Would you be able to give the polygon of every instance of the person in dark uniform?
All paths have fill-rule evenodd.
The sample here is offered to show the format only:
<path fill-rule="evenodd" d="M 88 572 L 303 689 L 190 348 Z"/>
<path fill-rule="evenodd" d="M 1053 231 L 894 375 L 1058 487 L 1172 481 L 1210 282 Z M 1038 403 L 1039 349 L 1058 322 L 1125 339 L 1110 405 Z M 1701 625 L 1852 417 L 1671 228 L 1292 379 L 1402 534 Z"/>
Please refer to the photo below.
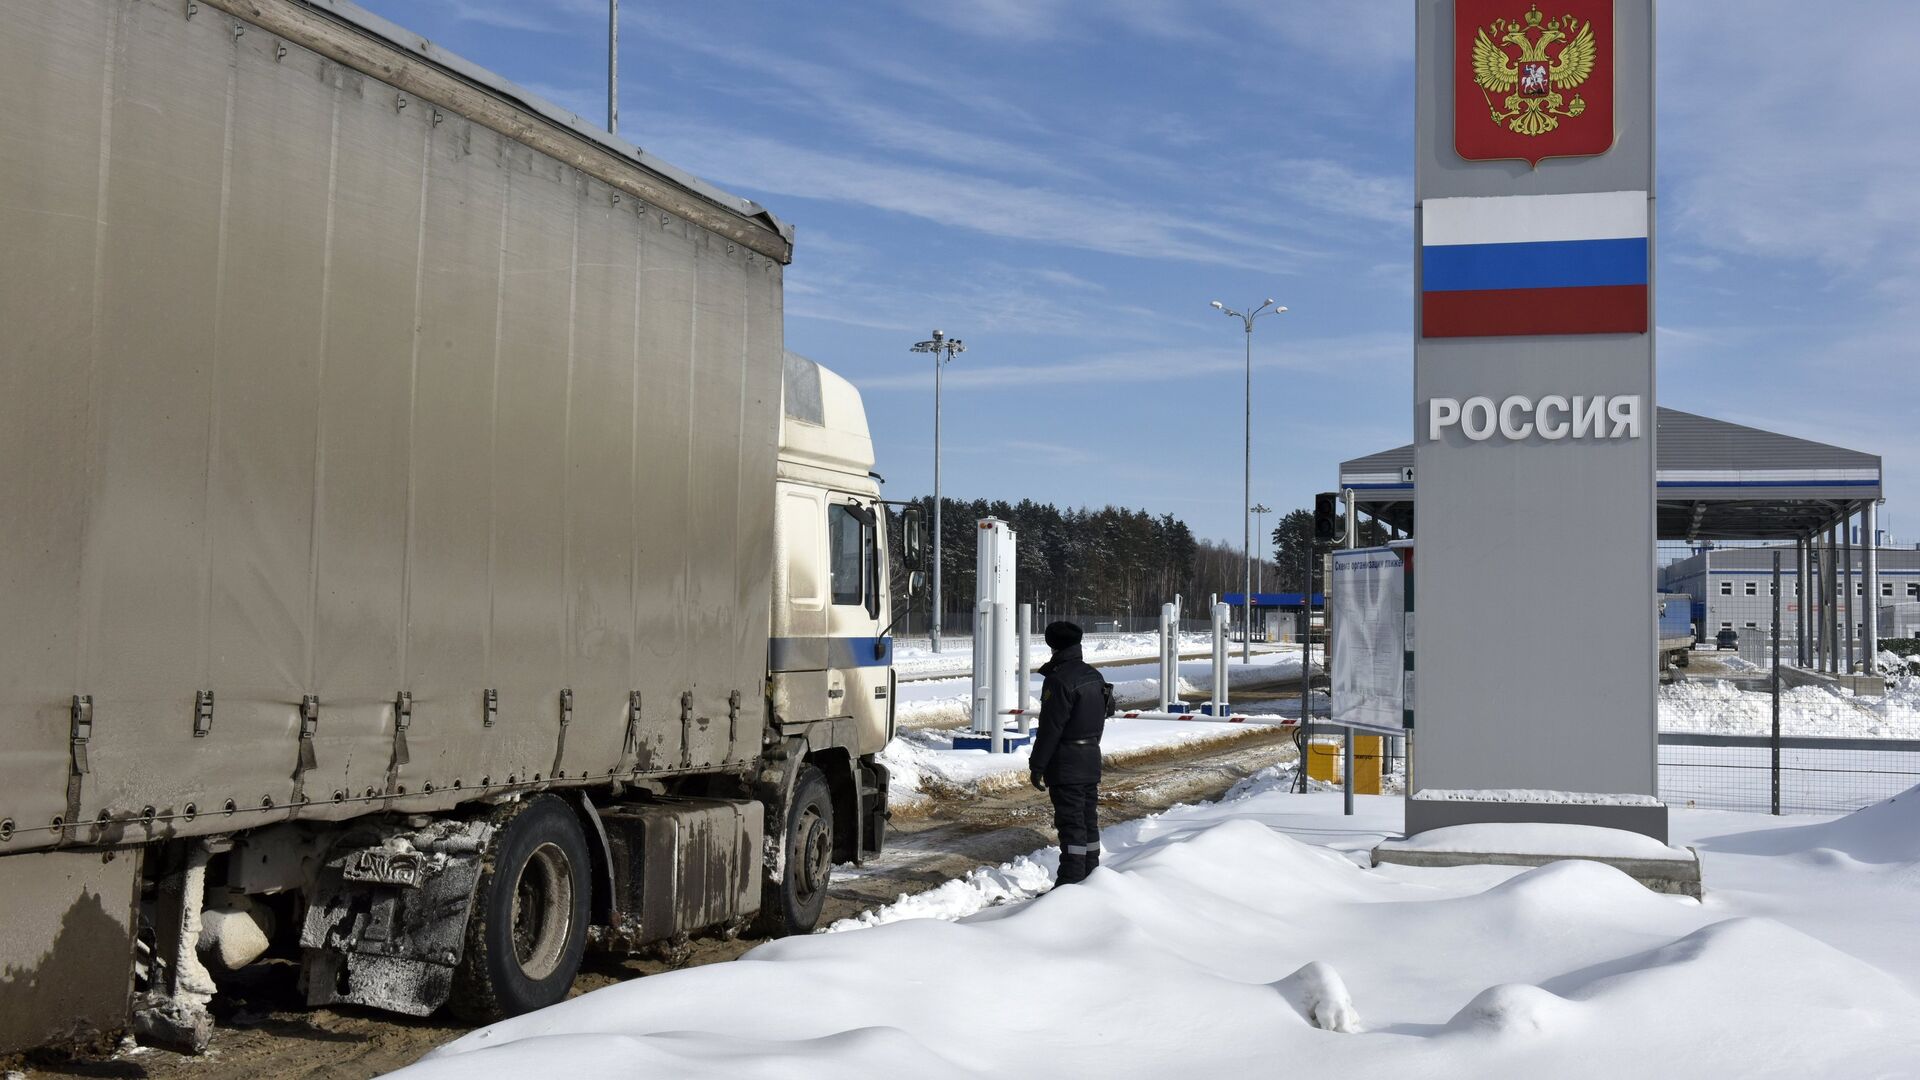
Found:
<path fill-rule="evenodd" d="M 1097 817 L 1098 784 L 1101 776 L 1100 742 L 1106 718 L 1112 714 L 1111 688 L 1095 669 L 1082 660 L 1080 626 L 1060 620 L 1046 627 L 1045 638 L 1053 657 L 1039 669 L 1043 678 L 1038 726 L 1030 761 L 1031 781 L 1036 788 L 1048 792 L 1054 809 L 1061 849 L 1058 884 L 1080 883 L 1098 866 L 1100 850 Z"/>

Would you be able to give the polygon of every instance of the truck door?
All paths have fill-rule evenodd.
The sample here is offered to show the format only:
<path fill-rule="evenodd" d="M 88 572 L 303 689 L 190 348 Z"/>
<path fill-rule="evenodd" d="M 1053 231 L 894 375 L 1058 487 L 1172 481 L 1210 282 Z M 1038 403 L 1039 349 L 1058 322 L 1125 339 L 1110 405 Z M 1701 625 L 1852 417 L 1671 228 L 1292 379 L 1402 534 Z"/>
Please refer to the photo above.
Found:
<path fill-rule="evenodd" d="M 837 494 L 830 495 L 827 510 L 830 607 L 828 612 L 830 641 L 828 683 L 829 715 L 850 717 L 854 722 L 861 752 L 876 751 L 886 738 L 891 641 L 877 637 L 887 620 L 888 599 L 884 594 L 883 551 L 878 507 L 868 500 Z"/>
<path fill-rule="evenodd" d="M 808 722 L 831 715 L 827 693 L 828 594 L 826 567 L 826 528 L 824 492 L 817 488 L 782 483 L 779 488 L 776 518 L 776 537 L 780 556 L 776 559 L 770 661 L 774 708 L 783 723 Z"/>

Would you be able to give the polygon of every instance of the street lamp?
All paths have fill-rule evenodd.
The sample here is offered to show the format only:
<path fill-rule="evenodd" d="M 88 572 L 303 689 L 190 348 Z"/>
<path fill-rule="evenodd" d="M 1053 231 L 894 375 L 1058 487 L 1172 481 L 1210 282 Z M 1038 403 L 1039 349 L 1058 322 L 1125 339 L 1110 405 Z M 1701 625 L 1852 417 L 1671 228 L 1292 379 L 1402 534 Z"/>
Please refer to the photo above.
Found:
<path fill-rule="evenodd" d="M 1257 591 L 1264 591 L 1264 547 L 1267 541 L 1266 535 L 1263 528 L 1263 515 L 1273 511 L 1262 503 L 1251 507 L 1256 521 L 1254 533 L 1262 538 L 1263 553 L 1256 563 L 1257 570 L 1256 587 Z"/>
<path fill-rule="evenodd" d="M 608 25 L 607 130 L 610 135 L 618 135 L 618 0 L 609 0 Z"/>
<path fill-rule="evenodd" d="M 941 623 L 943 613 L 941 603 L 941 540 L 942 536 L 941 511 L 940 462 L 941 402 L 942 370 L 958 353 L 966 351 L 961 339 L 946 337 L 941 330 L 934 329 L 930 339 L 918 342 L 911 347 L 912 352 L 934 354 L 936 378 L 934 444 L 932 547 L 933 572 L 930 604 L 932 608 L 931 633 L 931 651 L 936 654 L 941 653 Z"/>
<path fill-rule="evenodd" d="M 1243 549 L 1245 556 L 1245 635 L 1243 639 L 1243 662 L 1249 662 L 1252 631 L 1252 567 L 1251 538 L 1249 534 L 1252 503 L 1250 496 L 1251 458 L 1251 337 L 1256 319 L 1265 315 L 1285 313 L 1289 308 L 1277 305 L 1274 299 L 1268 297 L 1261 305 L 1244 314 L 1226 307 L 1218 300 L 1211 301 L 1211 306 L 1224 314 L 1242 320 L 1245 334 L 1246 357 L 1245 413 L 1244 428 Z"/>

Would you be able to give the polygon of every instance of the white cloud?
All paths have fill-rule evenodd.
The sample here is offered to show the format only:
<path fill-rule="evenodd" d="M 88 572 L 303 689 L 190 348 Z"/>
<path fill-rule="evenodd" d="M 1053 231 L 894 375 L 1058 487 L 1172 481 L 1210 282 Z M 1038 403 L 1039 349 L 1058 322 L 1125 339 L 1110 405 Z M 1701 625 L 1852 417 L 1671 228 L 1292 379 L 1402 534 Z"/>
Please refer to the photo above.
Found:
<path fill-rule="evenodd" d="M 1246 359 L 1238 343 L 1226 346 L 1164 347 L 1108 350 L 1075 356 L 1030 356 L 1011 363 L 953 364 L 944 373 L 944 388 L 949 391 L 1086 383 L 1093 384 L 1179 382 L 1243 371 Z M 1376 379 L 1382 370 L 1411 364 L 1411 340 L 1399 334 L 1367 334 L 1341 338 L 1292 340 L 1283 336 L 1255 337 L 1254 371 L 1311 370 L 1324 377 Z M 867 377 L 851 376 L 863 391 L 931 389 L 931 372 L 924 371 Z"/>
<path fill-rule="evenodd" d="M 1144 205 L 1104 196 L 1072 194 L 939 168 L 901 164 L 883 159 L 828 152 L 758 135 L 701 128 L 657 128 L 651 142 L 664 148 L 664 157 L 724 185 L 789 196 L 859 205 L 996 236 L 1113 254 L 1275 271 L 1294 269 L 1294 260 L 1308 252 L 1280 239 L 1277 228 L 1249 229 L 1238 223 L 1208 220 L 1191 212 Z"/>
<path fill-rule="evenodd" d="M 1275 165 L 1271 180 L 1275 189 L 1302 206 L 1348 220 L 1359 220 L 1393 227 L 1406 233 L 1411 244 L 1413 194 L 1411 174 L 1386 176 L 1364 173 L 1340 162 L 1323 159 L 1280 161 Z"/>
<path fill-rule="evenodd" d="M 444 9 L 456 19 L 494 28 L 522 32 L 559 33 L 570 32 L 573 24 L 582 17 L 597 13 L 604 22 L 606 7 L 595 0 L 543 0 L 539 3 L 527 3 L 522 0 L 430 0 L 434 6 Z"/>
<path fill-rule="evenodd" d="M 1920 174 L 1920 145 L 1910 107 L 1920 96 L 1920 66 L 1912 62 L 1920 34 L 1920 5 L 1858 0 L 1832 0 L 1815 13 L 1799 2 L 1762 0 L 1737 6 L 1671 4 L 1662 6 L 1660 93 L 1662 166 L 1671 173 L 1667 207 L 1685 237 L 1724 251 L 1782 259 L 1812 259 L 1838 272 L 1885 274 L 1888 267 L 1920 268 L 1920 203 L 1915 200 L 1915 177 Z"/>

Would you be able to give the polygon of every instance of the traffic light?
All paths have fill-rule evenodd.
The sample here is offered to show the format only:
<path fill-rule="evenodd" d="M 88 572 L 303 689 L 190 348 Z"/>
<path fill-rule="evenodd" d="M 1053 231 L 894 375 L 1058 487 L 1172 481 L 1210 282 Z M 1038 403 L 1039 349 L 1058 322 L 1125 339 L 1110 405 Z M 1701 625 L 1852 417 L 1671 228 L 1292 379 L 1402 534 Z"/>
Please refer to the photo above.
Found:
<path fill-rule="evenodd" d="M 1314 516 L 1314 537 L 1315 545 L 1321 547 L 1331 547 L 1340 541 L 1343 530 L 1336 507 L 1337 493 L 1324 492 L 1316 494 Z"/>

